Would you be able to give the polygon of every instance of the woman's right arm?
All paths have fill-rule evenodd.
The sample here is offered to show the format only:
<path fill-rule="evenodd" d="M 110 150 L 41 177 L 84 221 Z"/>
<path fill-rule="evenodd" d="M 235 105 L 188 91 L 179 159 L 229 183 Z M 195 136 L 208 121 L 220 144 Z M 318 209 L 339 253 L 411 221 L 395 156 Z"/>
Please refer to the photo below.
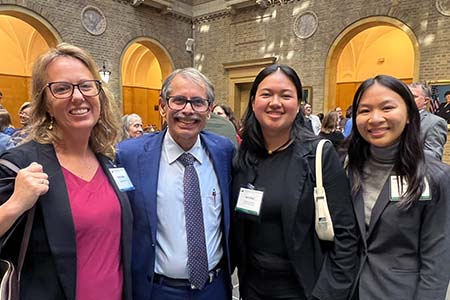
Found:
<path fill-rule="evenodd" d="M 2 199 L 0 200 L 3 204 L 0 205 L 0 237 L 11 228 L 14 223 L 22 214 L 33 206 L 39 197 L 47 192 L 49 187 L 48 175 L 43 172 L 43 166 L 34 162 L 27 167 L 19 171 L 15 179 L 14 190 L 12 194 L 4 203 Z M 3 193 L 0 194 L 3 198 Z"/>

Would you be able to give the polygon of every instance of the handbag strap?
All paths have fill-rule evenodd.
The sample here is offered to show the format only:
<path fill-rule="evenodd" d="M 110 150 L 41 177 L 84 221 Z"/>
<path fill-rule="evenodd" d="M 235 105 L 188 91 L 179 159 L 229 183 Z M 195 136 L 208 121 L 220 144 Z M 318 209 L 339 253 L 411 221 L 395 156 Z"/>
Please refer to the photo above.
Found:
<path fill-rule="evenodd" d="M 34 220 L 35 210 L 35 205 L 27 212 L 27 219 L 21 244 L 17 268 L 18 274 L 18 279 L 20 283 L 20 276 L 24 261 L 31 233 L 32 225 Z M 2 165 L 13 171 L 16 175 L 20 170 L 18 167 L 9 161 L 4 159 L 0 159 L 0 165 Z M 4 244 L 8 240 L 12 233 L 17 227 L 20 221 L 15 223 L 14 227 L 6 238 Z"/>
<path fill-rule="evenodd" d="M 330 142 L 331 144 L 331 140 L 323 139 L 319 141 L 319 142 L 316 149 L 315 166 L 316 182 L 316 188 L 323 190 L 323 186 L 322 169 L 322 154 L 324 145 L 326 142 Z"/>

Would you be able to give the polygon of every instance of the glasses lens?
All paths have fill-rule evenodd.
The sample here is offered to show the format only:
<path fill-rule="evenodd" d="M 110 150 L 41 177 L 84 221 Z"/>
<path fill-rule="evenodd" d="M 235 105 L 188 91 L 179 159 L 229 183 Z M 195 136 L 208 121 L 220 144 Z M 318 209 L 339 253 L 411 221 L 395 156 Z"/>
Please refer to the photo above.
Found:
<path fill-rule="evenodd" d="M 82 94 L 86 96 L 95 96 L 99 94 L 99 84 L 97 81 L 93 80 L 87 80 L 89 81 L 85 81 L 78 84 L 79 88 Z"/>
<path fill-rule="evenodd" d="M 49 86 L 52 93 L 55 97 L 60 98 L 66 98 L 71 96 L 73 88 L 72 84 L 65 82 L 54 82 L 56 83 L 51 83 Z"/>
<path fill-rule="evenodd" d="M 192 98 L 191 101 L 192 106 L 194 110 L 199 112 L 203 112 L 207 110 L 208 110 L 209 103 L 206 99 L 200 98 Z"/>
<path fill-rule="evenodd" d="M 182 110 L 185 106 L 187 102 L 187 98 L 183 96 L 172 96 L 174 97 L 170 97 L 168 103 L 170 108 L 174 110 Z"/>

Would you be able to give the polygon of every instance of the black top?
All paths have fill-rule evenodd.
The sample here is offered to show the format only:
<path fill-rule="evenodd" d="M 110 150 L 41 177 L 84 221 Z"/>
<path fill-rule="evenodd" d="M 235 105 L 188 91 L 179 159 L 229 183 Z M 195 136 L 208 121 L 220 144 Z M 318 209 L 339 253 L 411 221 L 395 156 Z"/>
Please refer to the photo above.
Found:
<path fill-rule="evenodd" d="M 331 141 L 336 149 L 337 149 L 340 144 L 341 144 L 345 137 L 344 136 L 341 131 L 334 131 L 334 132 L 327 134 L 323 132 L 320 132 L 319 136 L 320 136 Z"/>
<path fill-rule="evenodd" d="M 246 239 L 249 248 L 250 264 L 259 269 L 281 272 L 292 272 L 288 257 L 286 245 L 284 240 L 281 215 L 281 209 L 283 201 L 289 201 L 289 189 L 285 189 L 286 175 L 286 171 L 294 148 L 290 145 L 288 148 L 274 153 L 265 158 L 260 160 L 256 169 L 256 179 L 253 184 L 256 189 L 262 189 L 264 193 L 259 220 L 246 220 L 248 228 Z"/>

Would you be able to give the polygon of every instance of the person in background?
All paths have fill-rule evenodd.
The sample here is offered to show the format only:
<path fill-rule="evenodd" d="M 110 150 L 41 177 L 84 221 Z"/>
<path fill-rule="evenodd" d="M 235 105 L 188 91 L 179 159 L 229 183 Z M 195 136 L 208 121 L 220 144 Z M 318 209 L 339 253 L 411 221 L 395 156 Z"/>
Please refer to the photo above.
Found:
<path fill-rule="evenodd" d="M 414 98 L 409 89 L 402 81 L 387 75 L 379 75 L 363 82 L 357 90 L 353 102 L 354 113 L 353 128 L 349 145 L 347 171 L 351 182 L 354 206 L 362 238 L 360 245 L 361 261 L 357 282 L 355 286 L 354 299 L 392 299 L 425 300 L 444 299 L 450 276 L 450 197 L 450 167 L 431 156 L 426 157 L 420 137 L 420 116 Z"/>
<path fill-rule="evenodd" d="M 345 127 L 346 121 L 347 123 L 347 118 L 345 118 L 343 114 L 342 109 L 341 107 L 336 107 L 334 111 L 338 113 L 338 125 L 337 130 L 343 132 Z"/>
<path fill-rule="evenodd" d="M 445 102 L 440 104 L 438 108 L 435 113 L 438 116 L 446 120 L 449 125 L 450 123 L 450 90 L 444 93 Z"/>
<path fill-rule="evenodd" d="M 16 130 L 12 135 L 7 148 L 11 148 L 16 146 L 26 138 L 28 134 L 28 127 L 30 118 L 31 110 L 31 103 L 29 102 L 24 102 L 19 109 L 19 120 L 22 127 Z"/>
<path fill-rule="evenodd" d="M 8 149 L 8 144 L 9 146 L 11 136 L 8 135 L 0 132 L 0 154 L 1 154 Z"/>
<path fill-rule="evenodd" d="M 116 142 L 120 133 L 120 127 L 111 93 L 101 83 L 98 68 L 91 56 L 84 50 L 63 42 L 42 55 L 34 64 L 32 75 L 32 108 L 29 134 L 26 142 L 3 153 L 0 157 L 13 163 L 21 169 L 13 183 L 2 181 L 0 185 L 0 235 L 2 239 L 19 217 L 32 207 L 37 206 L 20 282 L 20 300 L 38 299 L 55 300 L 131 300 L 131 258 L 132 212 L 128 201 L 115 171 L 119 171 L 112 162 Z M 2 256 L 16 261 L 21 244 L 22 231 L 16 229 L 1 251 Z M 8 169 L 0 167 L 0 179 L 15 176 Z"/>
<path fill-rule="evenodd" d="M 231 289 L 231 266 L 229 249 L 230 211 L 231 161 L 235 151 L 230 139 L 208 132 L 202 131 L 210 114 L 214 100 L 214 89 L 210 81 L 204 75 L 194 68 L 186 68 L 173 71 L 163 82 L 160 98 L 160 113 L 167 123 L 167 128 L 160 132 L 146 135 L 142 138 L 125 140 L 118 145 L 117 160 L 128 172 L 135 188 L 129 195 L 134 214 L 133 255 L 133 300 L 179 300 L 183 299 L 200 300 L 227 300 L 232 298 Z"/>
<path fill-rule="evenodd" d="M 133 113 L 133 114 L 124 115 L 121 120 L 122 122 L 123 136 L 122 140 L 130 138 L 134 138 L 139 137 L 143 135 L 143 129 L 142 118 L 137 114 Z"/>
<path fill-rule="evenodd" d="M 335 148 L 337 149 L 344 139 L 344 135 L 339 131 L 337 130 L 338 124 L 338 113 L 334 111 L 330 111 L 324 118 L 321 130 L 319 135 L 323 138 L 328 139 L 332 142 Z"/>
<path fill-rule="evenodd" d="M 324 114 L 322 113 L 318 113 L 317 116 L 319 119 L 321 123 L 322 123 L 324 116 Z"/>
<path fill-rule="evenodd" d="M 209 118 L 203 130 L 206 131 L 212 132 L 216 134 L 224 136 L 230 139 L 235 146 L 236 149 L 239 145 L 238 138 L 239 136 L 235 130 L 234 124 L 225 117 L 223 117 L 215 113 L 211 113 Z"/>
<path fill-rule="evenodd" d="M 0 109 L 0 132 L 6 134 L 10 136 L 15 132 L 15 130 L 12 126 L 11 119 L 11 117 L 9 113 L 6 109 Z"/>
<path fill-rule="evenodd" d="M 351 133 L 352 129 L 352 124 L 353 108 L 351 104 L 347 109 L 346 111 L 346 115 L 347 121 L 345 125 L 344 132 L 343 131 L 344 138 L 348 138 Z"/>
<path fill-rule="evenodd" d="M 319 241 L 315 231 L 314 178 L 316 147 L 319 139 L 305 127 L 303 114 L 299 113 L 302 99 L 302 85 L 296 72 L 290 66 L 275 64 L 264 68 L 257 76 L 251 88 L 249 100 L 243 123 L 243 140 L 234 163 L 233 182 L 233 222 L 234 260 L 237 264 L 238 270 L 240 295 L 243 300 L 276 299 L 322 299 L 347 300 L 357 269 L 357 249 L 358 239 L 356 223 L 352 208 L 349 185 L 344 171 L 333 147 L 327 143 L 324 148 L 322 173 L 330 211 L 334 227 L 335 237 L 333 242 Z M 249 199 L 255 204 L 250 208 L 244 208 L 240 203 Z"/>
<path fill-rule="evenodd" d="M 413 83 L 408 86 L 414 97 L 420 116 L 421 123 L 420 130 L 421 139 L 424 141 L 424 151 L 429 154 L 440 160 L 442 160 L 444 150 L 444 146 L 447 140 L 447 122 L 442 118 L 431 113 L 426 110 L 428 104 L 431 99 L 431 89 L 423 83 Z"/>
<path fill-rule="evenodd" d="M 241 143 L 241 139 L 240 134 L 241 126 L 240 121 L 236 118 L 234 113 L 231 108 L 232 107 L 222 104 L 216 104 L 213 109 L 213 113 L 217 114 L 217 115 L 227 119 L 232 123 L 235 129 L 236 134 L 236 138 L 239 144 Z"/>
<path fill-rule="evenodd" d="M 303 108 L 303 109 L 305 116 L 305 121 L 311 123 L 311 127 L 315 135 L 319 135 L 321 128 L 321 122 L 319 118 L 315 115 L 312 114 L 312 109 L 311 104 L 307 103 L 306 103 Z"/>
<path fill-rule="evenodd" d="M 3 105 L 1 104 L 3 97 L 3 93 L 0 89 L 0 109 L 3 109 Z"/>

